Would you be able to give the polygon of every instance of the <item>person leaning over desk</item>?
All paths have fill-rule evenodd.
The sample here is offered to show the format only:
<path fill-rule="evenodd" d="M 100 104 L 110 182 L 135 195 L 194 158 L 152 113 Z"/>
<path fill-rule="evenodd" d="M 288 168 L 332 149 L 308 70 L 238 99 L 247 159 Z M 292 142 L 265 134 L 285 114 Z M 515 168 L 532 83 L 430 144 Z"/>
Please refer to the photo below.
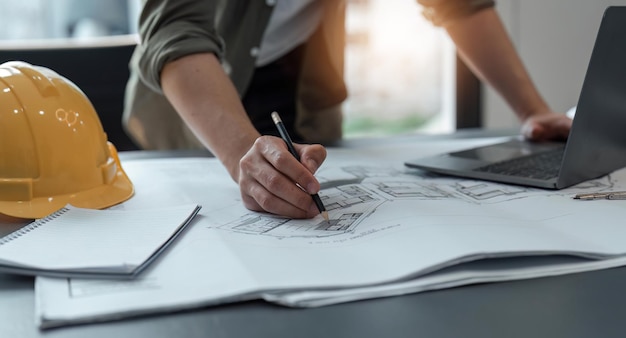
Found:
<path fill-rule="evenodd" d="M 209 1 L 187 0 L 146 0 L 140 18 L 140 42 L 131 60 L 131 76 L 127 88 L 124 124 L 131 137 L 144 149 L 179 149 L 208 148 L 221 162 L 239 185 L 244 205 L 250 210 L 265 211 L 294 218 L 315 217 L 319 212 L 310 195 L 318 192 L 320 185 L 313 175 L 325 159 L 326 151 L 322 145 L 341 139 L 341 104 L 348 95 L 343 75 L 346 1 L 342 0 L 275 0 L 257 1 L 235 0 Z M 495 10 L 493 0 L 417 0 L 424 8 L 422 13 L 436 25 L 444 27 L 454 42 L 460 55 L 478 77 L 490 84 L 503 96 L 523 123 L 522 134 L 532 140 L 567 138 L 571 124 L 569 118 L 550 109 L 537 91 L 524 68 Z M 278 134 L 269 114 L 277 110 L 293 139 L 302 162 L 293 157 Z M 300 189 L 294 182 L 307 190 Z"/>

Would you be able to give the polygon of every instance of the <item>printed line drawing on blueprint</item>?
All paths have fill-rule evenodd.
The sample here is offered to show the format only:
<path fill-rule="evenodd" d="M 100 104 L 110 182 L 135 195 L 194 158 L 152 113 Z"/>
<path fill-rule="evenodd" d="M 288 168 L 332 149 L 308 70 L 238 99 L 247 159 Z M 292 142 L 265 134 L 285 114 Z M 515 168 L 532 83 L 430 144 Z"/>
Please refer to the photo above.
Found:
<path fill-rule="evenodd" d="M 353 232 L 358 224 L 377 208 L 385 199 L 363 186 L 352 184 L 325 189 L 320 197 L 328 212 L 330 220 L 326 221 L 318 217 L 314 219 L 304 220 L 289 219 L 270 215 L 250 212 L 235 220 L 215 228 L 239 233 L 272 236 L 278 238 L 314 238 L 340 235 Z"/>
<path fill-rule="evenodd" d="M 294 220 L 266 214 L 251 212 L 225 224 L 211 228 L 246 234 L 271 236 L 277 238 L 318 238 L 355 233 L 358 226 L 382 204 L 400 200 L 458 200 L 474 204 L 494 204 L 537 195 L 571 195 L 572 191 L 566 192 L 552 191 L 481 181 L 438 176 L 435 180 L 431 175 L 418 175 L 391 167 L 357 166 L 333 167 L 317 174 L 323 188 L 319 195 L 329 213 L 330 221 L 326 221 L 318 217 L 307 220 Z M 577 190 L 599 190 L 613 187 L 613 181 L 610 175 L 602 178 L 586 182 L 577 186 Z"/>
<path fill-rule="evenodd" d="M 460 179 L 453 183 L 440 186 L 441 189 L 453 191 L 452 194 L 459 196 L 469 201 L 482 204 L 487 203 L 498 203 L 531 196 L 542 195 L 547 195 L 569 196 L 575 193 L 580 193 L 588 191 L 607 191 L 612 189 L 617 184 L 610 174 L 603 177 L 581 183 L 570 189 L 564 190 L 548 190 L 496 183 L 486 181 L 470 180 Z"/>
<path fill-rule="evenodd" d="M 451 199 L 460 199 L 473 203 L 498 203 L 526 196 L 526 194 L 534 189 L 518 186 L 505 185 L 489 182 L 463 179 L 441 176 L 434 176 L 428 173 L 419 174 L 406 170 L 400 170 L 390 167 L 347 166 L 342 168 L 344 172 L 352 174 L 360 183 L 373 185 L 374 189 L 389 199 L 426 199 L 430 200 Z"/>
<path fill-rule="evenodd" d="M 458 198 L 471 203 L 479 204 L 507 202 L 516 199 L 538 195 L 550 195 L 569 196 L 575 193 L 610 191 L 626 179 L 626 169 L 595 179 L 583 182 L 569 189 L 563 190 L 549 190 L 478 180 L 474 180 L 422 172 L 417 174 L 411 169 L 398 170 L 394 168 L 355 166 L 341 168 L 346 172 L 350 173 L 359 178 L 360 182 L 376 184 L 381 193 L 386 193 L 389 198 L 443 199 Z"/>
<path fill-rule="evenodd" d="M 435 183 L 429 180 L 411 181 L 385 181 L 365 183 L 374 186 L 376 190 L 392 199 L 442 200 L 459 199 L 474 204 L 497 203 L 519 198 L 527 196 L 529 189 L 521 187 L 496 184 L 478 181 L 453 179 L 445 182 Z"/>

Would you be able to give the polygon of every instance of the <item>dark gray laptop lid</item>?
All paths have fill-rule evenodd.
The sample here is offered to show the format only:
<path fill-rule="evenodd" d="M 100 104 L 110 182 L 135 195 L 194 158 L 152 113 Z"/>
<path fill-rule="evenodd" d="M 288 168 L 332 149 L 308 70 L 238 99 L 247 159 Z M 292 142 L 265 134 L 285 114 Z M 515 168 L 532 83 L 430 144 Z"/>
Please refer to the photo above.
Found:
<path fill-rule="evenodd" d="M 557 188 L 566 187 L 590 179 L 605 175 L 626 165 L 626 6 L 613 6 L 606 9 L 597 36 L 581 91 L 576 114 L 567 144 L 560 175 L 557 184 Z"/>

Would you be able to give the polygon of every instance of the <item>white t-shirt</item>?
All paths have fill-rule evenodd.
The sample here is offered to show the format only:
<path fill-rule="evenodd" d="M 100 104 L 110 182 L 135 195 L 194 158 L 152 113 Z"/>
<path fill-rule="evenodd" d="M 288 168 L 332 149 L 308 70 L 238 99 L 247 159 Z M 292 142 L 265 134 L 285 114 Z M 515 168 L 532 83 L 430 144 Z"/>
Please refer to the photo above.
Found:
<path fill-rule="evenodd" d="M 271 63 L 287 53 L 300 44 L 306 41 L 313 33 L 317 27 L 321 19 L 322 13 L 322 1 L 312 0 L 277 0 L 276 4 L 271 17 L 267 28 L 263 36 L 256 65 L 261 66 Z"/>

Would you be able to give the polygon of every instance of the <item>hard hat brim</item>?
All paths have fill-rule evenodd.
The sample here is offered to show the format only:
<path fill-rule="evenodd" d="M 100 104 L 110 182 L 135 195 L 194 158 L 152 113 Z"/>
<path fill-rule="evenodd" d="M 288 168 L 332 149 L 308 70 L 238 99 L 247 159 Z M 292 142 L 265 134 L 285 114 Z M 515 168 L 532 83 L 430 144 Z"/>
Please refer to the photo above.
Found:
<path fill-rule="evenodd" d="M 114 179 L 109 183 L 90 189 L 71 194 L 59 195 L 52 197 L 45 197 L 35 198 L 29 201 L 0 201 L 0 213 L 13 217 L 24 218 L 42 218 L 60 209 L 68 204 L 70 204 L 76 207 L 94 209 L 102 209 L 125 201 L 134 195 L 134 188 L 132 183 L 124 171 L 119 160 L 115 147 L 109 141 L 108 145 L 112 156 L 116 162 L 117 168 Z"/>

